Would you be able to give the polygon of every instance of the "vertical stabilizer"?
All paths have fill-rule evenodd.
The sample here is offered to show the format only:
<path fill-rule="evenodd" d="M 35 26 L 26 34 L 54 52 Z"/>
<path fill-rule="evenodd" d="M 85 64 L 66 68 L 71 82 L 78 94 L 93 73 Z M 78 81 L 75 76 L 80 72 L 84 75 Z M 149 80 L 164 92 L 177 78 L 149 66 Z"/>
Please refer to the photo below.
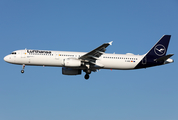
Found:
<path fill-rule="evenodd" d="M 164 61 L 160 60 L 162 61 L 157 61 L 161 58 L 164 58 L 165 54 L 166 55 L 169 43 L 171 36 L 172 35 L 163 35 L 163 36 L 149 51 L 145 54 L 140 62 L 139 62 L 135 68 L 137 69 L 140 68 L 152 67 L 153 66 L 160 65 L 164 64 Z"/>
<path fill-rule="evenodd" d="M 171 36 L 172 35 L 164 35 L 153 47 L 146 55 L 147 58 L 153 58 L 153 59 L 165 56 L 168 48 L 169 43 Z"/>

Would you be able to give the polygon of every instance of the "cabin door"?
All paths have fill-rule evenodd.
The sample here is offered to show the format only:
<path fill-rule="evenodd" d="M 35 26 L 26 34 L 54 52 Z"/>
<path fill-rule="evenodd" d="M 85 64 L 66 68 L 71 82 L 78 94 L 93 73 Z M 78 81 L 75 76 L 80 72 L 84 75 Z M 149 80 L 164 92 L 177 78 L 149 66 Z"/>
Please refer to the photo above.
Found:
<path fill-rule="evenodd" d="M 60 54 L 56 52 L 55 55 L 55 59 L 58 60 L 59 60 Z"/>
<path fill-rule="evenodd" d="M 146 56 L 145 56 L 142 61 L 142 64 L 146 64 L 147 63 L 147 59 Z"/>
<path fill-rule="evenodd" d="M 26 56 L 26 50 L 23 50 L 21 53 L 21 58 L 25 58 Z"/>

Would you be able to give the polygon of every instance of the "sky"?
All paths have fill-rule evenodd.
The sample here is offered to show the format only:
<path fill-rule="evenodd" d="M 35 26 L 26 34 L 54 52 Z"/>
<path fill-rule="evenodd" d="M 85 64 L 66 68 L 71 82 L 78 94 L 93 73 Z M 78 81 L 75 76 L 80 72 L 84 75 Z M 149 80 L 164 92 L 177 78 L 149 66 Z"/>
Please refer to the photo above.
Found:
<path fill-rule="evenodd" d="M 178 0 L 151 0 L 147 1 L 139 0 L 129 0 L 125 1 L 117 0 L 25 0 L 0 0 L 0 56 L 1 57 L 0 64 L 0 119 L 5 120 L 89 120 L 178 120 L 178 91 L 177 67 L 178 24 Z M 24 75 L 20 73 L 22 66 L 7 63 L 2 59 L 13 51 L 26 48 L 28 49 L 51 50 L 88 52 L 107 42 L 113 41 L 113 45 L 108 47 L 106 53 L 126 54 L 124 53 L 144 54 L 165 34 L 172 35 L 167 54 L 173 53 L 175 54 L 172 58 L 175 62 L 167 65 L 137 70 L 102 70 L 92 73 L 89 80 L 84 79 L 85 72 L 78 76 L 70 76 L 62 75 L 62 68 L 58 67 L 26 66 Z"/>

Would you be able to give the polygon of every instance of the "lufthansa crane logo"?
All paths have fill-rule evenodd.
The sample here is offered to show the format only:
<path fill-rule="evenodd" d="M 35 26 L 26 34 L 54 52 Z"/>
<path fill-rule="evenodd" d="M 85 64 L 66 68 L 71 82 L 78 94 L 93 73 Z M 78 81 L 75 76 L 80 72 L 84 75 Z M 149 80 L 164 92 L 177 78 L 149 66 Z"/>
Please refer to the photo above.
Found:
<path fill-rule="evenodd" d="M 154 51 L 156 55 L 161 56 L 165 54 L 166 50 L 166 48 L 161 44 L 157 44 L 159 45 L 155 46 Z"/>

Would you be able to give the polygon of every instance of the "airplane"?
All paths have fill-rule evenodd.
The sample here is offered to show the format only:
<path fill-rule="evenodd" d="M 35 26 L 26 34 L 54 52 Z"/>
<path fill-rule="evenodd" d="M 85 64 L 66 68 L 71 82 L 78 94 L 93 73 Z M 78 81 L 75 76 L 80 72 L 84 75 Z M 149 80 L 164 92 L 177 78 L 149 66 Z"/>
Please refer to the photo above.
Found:
<path fill-rule="evenodd" d="M 10 54 L 4 57 L 4 61 L 8 62 L 13 64 L 22 65 L 22 68 L 21 73 L 25 73 L 24 72 L 25 65 L 40 66 L 45 66 L 62 67 L 62 74 L 65 75 L 79 75 L 83 72 L 82 71 L 86 73 L 84 77 L 86 80 L 89 79 L 89 74 L 91 74 L 91 72 L 95 72 L 101 69 L 122 70 L 128 70 L 144 68 L 157 66 L 175 62 L 174 61 L 174 60 L 169 58 L 175 54 L 170 54 L 166 55 L 167 50 L 171 36 L 172 35 L 163 35 L 163 36 L 146 54 L 142 55 L 135 55 L 131 53 L 123 54 L 111 54 L 105 53 L 106 49 L 110 44 L 111 46 L 113 41 L 112 41 L 108 43 L 105 43 L 93 50 L 89 52 L 76 52 L 62 51 L 40 50 L 34 50 L 30 49 L 18 50 L 14 51 Z"/>

